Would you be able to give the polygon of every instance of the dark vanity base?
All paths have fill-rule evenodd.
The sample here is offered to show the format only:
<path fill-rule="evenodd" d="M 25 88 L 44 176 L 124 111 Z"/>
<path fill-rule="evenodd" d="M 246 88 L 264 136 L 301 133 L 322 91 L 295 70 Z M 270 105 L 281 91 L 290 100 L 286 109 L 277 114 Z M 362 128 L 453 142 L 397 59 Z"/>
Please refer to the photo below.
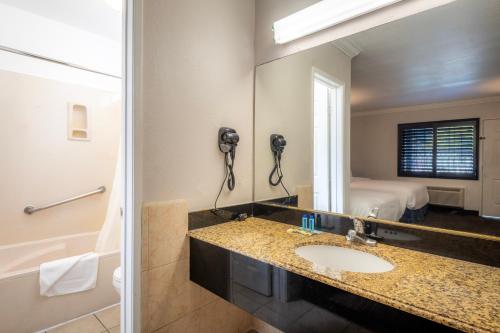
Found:
<path fill-rule="evenodd" d="M 458 332 L 453 329 L 425 319 L 338 289 L 213 245 L 191 238 L 190 243 L 190 277 L 192 281 L 250 313 L 254 316 L 287 333 L 384 332 Z"/>

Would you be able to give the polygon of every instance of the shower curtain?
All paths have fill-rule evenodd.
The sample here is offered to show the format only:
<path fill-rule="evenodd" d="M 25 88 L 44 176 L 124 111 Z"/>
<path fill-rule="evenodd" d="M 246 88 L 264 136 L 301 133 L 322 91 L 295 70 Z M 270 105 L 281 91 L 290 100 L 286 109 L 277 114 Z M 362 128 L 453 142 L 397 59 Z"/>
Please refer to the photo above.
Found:
<path fill-rule="evenodd" d="M 99 234 L 96 245 L 95 252 L 100 253 L 112 252 L 120 249 L 121 241 L 122 211 L 122 182 L 121 149 L 121 143 L 119 147 L 112 188 L 110 193 L 107 211 L 104 224 Z"/>

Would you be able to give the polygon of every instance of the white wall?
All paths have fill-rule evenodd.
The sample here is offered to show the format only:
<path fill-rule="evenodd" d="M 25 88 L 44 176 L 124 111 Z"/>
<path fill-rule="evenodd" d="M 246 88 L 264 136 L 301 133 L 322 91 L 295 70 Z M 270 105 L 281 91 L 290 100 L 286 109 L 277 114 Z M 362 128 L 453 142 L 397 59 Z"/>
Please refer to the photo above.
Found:
<path fill-rule="evenodd" d="M 438 104 L 432 104 L 412 107 L 364 112 L 357 116 L 354 112 L 351 122 L 351 164 L 353 175 L 378 179 L 398 179 L 397 174 L 397 128 L 399 123 L 408 123 L 441 120 L 473 118 L 489 119 L 500 118 L 500 97 L 460 101 Z M 481 181 L 399 177 L 401 180 L 421 182 L 430 185 L 452 185 L 465 187 L 465 209 L 480 211 Z"/>
<path fill-rule="evenodd" d="M 6 5 L 0 3 L 0 45 L 27 52 L 86 67 L 95 70 L 121 76 L 121 44 L 112 40 L 41 16 Z"/>
<path fill-rule="evenodd" d="M 191 211 L 211 208 L 224 176 L 223 157 L 217 146 L 217 131 L 220 126 L 234 127 L 240 135 L 240 142 L 237 148 L 235 167 L 236 189 L 230 193 L 226 188 L 221 196 L 219 206 L 252 201 L 252 158 L 254 39 L 254 0 L 183 1 L 163 0 L 144 1 L 143 65 L 144 91 L 144 201 L 176 199 L 182 198 L 187 199 Z"/>
<path fill-rule="evenodd" d="M 0 71 L 0 128 L 0 149 L 2 156 L 0 167 L 0 209 L 2 213 L 0 221 L 0 245 L 41 239 L 76 233 L 99 230 L 103 224 L 107 206 L 107 199 L 110 192 L 115 168 L 120 130 L 120 110 L 119 95 L 85 87 L 4 71 Z M 67 139 L 67 102 L 76 102 L 88 105 L 90 110 L 91 141 L 71 141 Z M 94 189 L 104 184 L 108 190 L 105 194 L 91 197 L 30 215 L 23 214 L 23 208 L 29 204 L 40 205 L 56 201 Z"/>
<path fill-rule="evenodd" d="M 273 187 L 267 181 L 274 164 L 270 148 L 270 135 L 275 133 L 284 135 L 287 143 L 282 159 L 282 166 L 284 174 L 283 182 L 291 194 L 296 194 L 296 185 L 312 185 L 313 174 L 313 148 L 312 71 L 314 67 L 345 83 L 345 109 L 349 110 L 351 61 L 347 56 L 330 43 L 256 67 L 255 100 L 255 200 L 263 200 L 287 196 L 281 186 Z"/>
<path fill-rule="evenodd" d="M 311 35 L 283 45 L 274 45 L 272 26 L 273 22 L 311 5 L 320 0 L 256 0 L 256 18 L 255 49 L 256 54 L 255 59 L 256 63 L 260 64 L 329 42 L 383 24 L 429 9 L 448 3 L 455 0 L 406 0 L 372 13 L 357 18 Z"/>

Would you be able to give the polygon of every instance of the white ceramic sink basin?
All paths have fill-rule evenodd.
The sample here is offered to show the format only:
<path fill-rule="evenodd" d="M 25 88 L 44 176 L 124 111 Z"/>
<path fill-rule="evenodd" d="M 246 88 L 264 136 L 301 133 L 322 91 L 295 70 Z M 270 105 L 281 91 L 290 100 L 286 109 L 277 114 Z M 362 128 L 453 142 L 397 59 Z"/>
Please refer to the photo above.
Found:
<path fill-rule="evenodd" d="M 316 270 L 320 273 L 323 271 L 344 271 L 366 273 L 381 273 L 391 271 L 394 267 L 391 263 L 379 257 L 372 254 L 347 248 L 325 245 L 307 245 L 295 249 L 295 253 L 306 260 L 312 262 Z"/>

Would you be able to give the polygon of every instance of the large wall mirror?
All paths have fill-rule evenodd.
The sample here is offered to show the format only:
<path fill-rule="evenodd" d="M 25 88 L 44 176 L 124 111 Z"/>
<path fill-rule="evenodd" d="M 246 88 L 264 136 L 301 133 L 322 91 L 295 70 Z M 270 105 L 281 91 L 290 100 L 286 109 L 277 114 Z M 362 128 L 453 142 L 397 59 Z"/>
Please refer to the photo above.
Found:
<path fill-rule="evenodd" d="M 458 0 L 449 4 L 337 40 L 257 67 L 255 94 L 255 200 L 272 202 L 276 204 L 412 224 L 500 236 L 500 2 L 493 0 L 472 1 Z"/>

